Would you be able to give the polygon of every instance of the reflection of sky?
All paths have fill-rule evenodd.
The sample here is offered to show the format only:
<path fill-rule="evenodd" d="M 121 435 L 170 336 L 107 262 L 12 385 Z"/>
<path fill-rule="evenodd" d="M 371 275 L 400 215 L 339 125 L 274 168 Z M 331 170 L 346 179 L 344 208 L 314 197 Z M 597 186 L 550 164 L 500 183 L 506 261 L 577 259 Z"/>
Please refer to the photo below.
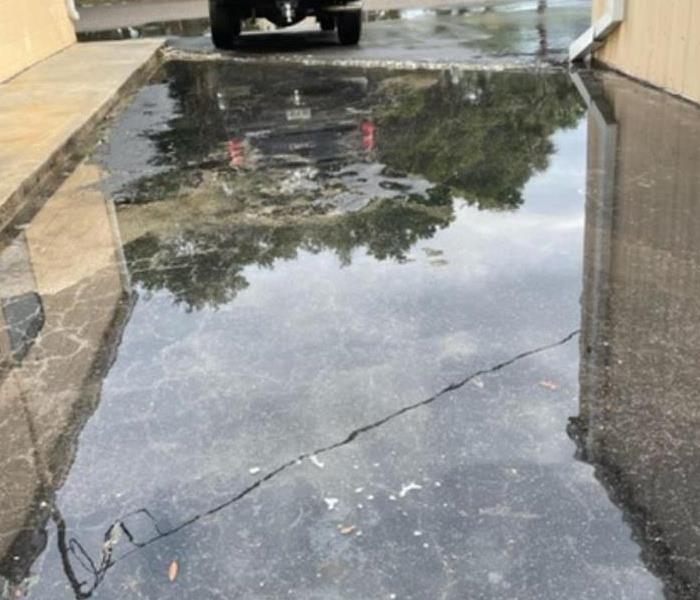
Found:
<path fill-rule="evenodd" d="M 98 549 L 104 529 L 114 518 L 145 505 L 171 526 L 250 484 L 249 468 L 269 469 L 304 451 L 343 439 L 349 431 L 432 394 L 448 383 L 539 345 L 555 342 L 579 326 L 585 169 L 585 126 L 554 137 L 558 150 L 547 171 L 534 177 L 526 188 L 524 208 L 513 213 L 483 212 L 458 204 L 454 223 L 411 249 L 411 262 L 378 261 L 357 248 L 351 265 L 342 268 L 334 254 L 301 252 L 293 261 L 278 261 L 271 270 L 249 266 L 243 274 L 251 285 L 219 310 L 186 313 L 163 292 L 139 300 L 105 386 L 100 407 L 83 431 L 78 456 L 60 499 L 63 512 L 86 544 Z M 110 574 L 100 597 L 117 599 L 129 590 L 143 597 L 163 597 L 166 583 L 154 575 L 178 555 L 185 566 L 179 597 L 302 598 L 439 597 L 452 582 L 444 597 L 595 598 L 657 598 L 657 587 L 642 570 L 627 529 L 586 466 L 573 461 L 574 446 L 565 435 L 566 418 L 577 413 L 578 348 L 577 341 L 480 380 L 428 407 L 405 416 L 324 458 L 325 469 L 304 465 L 281 476 L 238 505 L 130 559 Z M 339 538 L 337 523 L 358 524 L 364 538 Z M 389 498 L 412 480 L 424 487 L 399 502 Z M 43 586 L 58 578 L 54 559 L 47 562 Z M 339 498 L 338 510 L 329 512 L 323 499 Z M 557 382 L 556 393 L 538 385 L 543 380 Z"/>

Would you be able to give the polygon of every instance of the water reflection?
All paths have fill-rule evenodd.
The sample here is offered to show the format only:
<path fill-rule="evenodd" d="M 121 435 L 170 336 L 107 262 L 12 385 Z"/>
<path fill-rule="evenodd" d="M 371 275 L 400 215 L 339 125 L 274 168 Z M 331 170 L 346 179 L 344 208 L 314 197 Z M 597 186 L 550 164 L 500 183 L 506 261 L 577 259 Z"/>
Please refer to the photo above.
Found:
<path fill-rule="evenodd" d="M 115 522 L 111 503 L 99 510 L 95 523 L 82 531 L 81 523 L 108 494 L 127 495 L 148 486 L 124 487 L 123 454 L 134 414 L 153 409 L 153 400 L 114 418 L 98 437 L 118 440 L 119 455 L 109 459 L 113 489 L 100 496 L 97 474 L 78 476 L 83 517 L 64 521 L 57 496 L 74 464 L 78 438 L 98 405 L 135 297 L 134 289 L 154 295 L 163 290 L 174 304 L 201 311 L 227 305 L 248 285 L 247 266 L 272 268 L 282 260 L 332 253 L 344 267 L 361 255 L 400 266 L 415 262 L 420 250 L 429 269 L 449 264 L 442 250 L 415 246 L 455 223 L 459 206 L 510 212 L 521 207 L 527 181 L 546 168 L 555 148 L 549 138 L 558 130 L 573 126 L 584 109 L 566 78 L 516 75 L 397 73 L 251 68 L 184 64 L 170 65 L 162 79 L 140 93 L 97 156 L 100 166 L 85 163 L 29 222 L 10 233 L 2 255 L 3 325 L 2 410 L 6 412 L 3 455 L 10 460 L 3 472 L 3 506 L 15 507 L 0 520 L 3 544 L 0 565 L 7 597 L 30 595 L 64 597 L 67 584 L 75 597 L 91 597 L 114 563 L 111 551 L 117 532 L 128 547 L 196 523 L 204 513 L 177 512 L 168 526 L 151 520 L 149 512 L 136 512 Z M 395 392 L 398 404 L 362 409 L 360 425 L 372 414 L 380 425 L 406 413 L 407 393 Z M 127 347 L 131 365 L 146 364 L 147 333 L 142 323 L 134 330 L 146 334 L 139 349 Z M 36 560 L 50 553 L 40 579 L 32 572 Z M 332 355 L 334 348 L 323 342 L 324 354 Z M 172 428 L 198 439 L 181 426 Z M 343 424 L 336 435 L 348 436 Z M 116 376 L 123 384 L 135 378 Z M 149 451 L 159 452 L 154 438 Z M 90 453 L 97 445 L 85 442 Z"/>
<path fill-rule="evenodd" d="M 563 78 L 512 75 L 280 71 L 179 64 L 137 97 L 93 162 L 84 164 L 30 222 L 9 234 L 0 252 L 2 303 L 0 401 L 1 454 L 0 570 L 8 597 L 224 597 L 277 598 L 292 590 L 300 597 L 381 596 L 494 597 L 660 598 L 663 594 L 637 558 L 639 550 L 586 466 L 574 461 L 564 428 L 580 378 L 580 412 L 568 432 L 626 518 L 647 569 L 663 580 L 667 598 L 693 598 L 696 592 L 694 407 L 695 226 L 697 110 L 615 79 L 607 80 L 590 115 L 581 366 L 566 334 L 578 323 L 580 205 L 559 198 L 575 198 L 582 140 L 573 126 L 583 109 Z M 167 566 L 176 558 L 184 565 L 178 583 L 167 581 Z M 646 153 L 639 134 L 663 141 Z"/>
<path fill-rule="evenodd" d="M 32 565 L 47 547 L 47 528 L 55 496 L 69 475 L 81 431 L 100 401 L 102 380 L 111 365 L 121 333 L 127 321 L 131 295 L 121 259 L 121 247 L 112 208 L 98 195 L 76 193 L 81 187 L 95 182 L 100 175 L 88 168 L 67 182 L 66 187 L 35 215 L 30 226 L 14 236 L 5 234 L 0 242 L 0 399 L 0 488 L 2 495 L 0 514 L 0 574 L 5 581 L 3 598 L 23 598 L 33 582 Z"/>
<path fill-rule="evenodd" d="M 545 170 L 554 148 L 550 138 L 556 130 L 575 126 L 584 109 L 565 76 L 534 77 L 524 74 L 455 73 L 449 74 L 417 73 L 391 74 L 285 68 L 254 69 L 236 66 L 175 63 L 168 68 L 168 91 L 178 116 L 148 134 L 156 150 L 151 161 L 158 169 L 156 174 L 129 178 L 130 168 L 111 164 L 113 194 L 123 206 L 119 213 L 126 254 L 135 281 L 151 292 L 168 288 L 176 301 L 194 309 L 226 303 L 248 284 L 242 272 L 247 265 L 270 266 L 278 259 L 293 259 L 299 251 L 333 251 L 344 265 L 350 265 L 354 249 L 365 248 L 374 258 L 407 261 L 409 248 L 452 222 L 455 198 L 481 209 L 512 210 L 523 204 L 522 189 L 535 173 Z M 176 197 L 178 211 L 171 210 Z"/>
<path fill-rule="evenodd" d="M 589 129 L 589 191 L 586 220 L 580 415 L 571 421 L 570 432 L 578 445 L 580 457 L 594 465 L 598 477 L 628 522 L 648 568 L 663 580 L 667 599 L 700 597 L 700 438 L 700 397 L 698 392 L 700 344 L 700 205 L 700 147 L 700 110 L 663 94 L 641 90 L 635 85 L 613 77 L 600 80 L 585 79 L 593 101 Z"/>

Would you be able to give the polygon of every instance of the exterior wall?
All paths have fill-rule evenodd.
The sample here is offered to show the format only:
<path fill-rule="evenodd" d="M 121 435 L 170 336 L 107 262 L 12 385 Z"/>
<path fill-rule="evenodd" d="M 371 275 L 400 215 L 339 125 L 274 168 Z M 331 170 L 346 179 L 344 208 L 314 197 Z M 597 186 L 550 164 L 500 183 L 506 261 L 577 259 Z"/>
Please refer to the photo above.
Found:
<path fill-rule="evenodd" d="M 75 31 L 67 11 L 65 0 L 0 0 L 0 82 L 4 81 L 26 68 L 75 42 Z"/>
<path fill-rule="evenodd" d="M 626 0 L 626 12 L 624 22 L 595 54 L 595 58 L 609 67 L 700 103 L 700 2 L 696 0 Z M 596 20 L 605 10 L 608 0 L 594 0 L 593 15 Z"/>

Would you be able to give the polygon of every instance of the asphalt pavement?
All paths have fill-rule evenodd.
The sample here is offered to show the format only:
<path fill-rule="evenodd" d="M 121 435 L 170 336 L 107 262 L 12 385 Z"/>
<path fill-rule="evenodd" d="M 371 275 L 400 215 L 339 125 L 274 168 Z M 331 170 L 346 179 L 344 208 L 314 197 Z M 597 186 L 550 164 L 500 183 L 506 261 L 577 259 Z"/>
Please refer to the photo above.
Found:
<path fill-rule="evenodd" d="M 322 33 L 313 19 L 309 19 L 288 29 L 260 31 L 258 26 L 244 33 L 233 51 L 223 54 L 231 58 L 363 66 L 424 67 L 517 68 L 541 67 L 566 62 L 569 43 L 588 27 L 590 19 L 590 0 L 551 0 L 546 10 L 540 12 L 536 1 L 496 1 L 485 11 L 482 3 L 462 2 L 437 8 L 403 8 L 399 10 L 367 10 L 362 43 L 356 48 L 340 47 L 334 33 Z M 171 47 L 182 53 L 215 55 L 210 38 L 206 10 L 197 2 L 165 2 L 91 8 L 81 23 L 83 39 L 128 39 L 136 37 L 164 36 L 169 38 Z M 132 25 L 114 27 L 127 22 Z"/>

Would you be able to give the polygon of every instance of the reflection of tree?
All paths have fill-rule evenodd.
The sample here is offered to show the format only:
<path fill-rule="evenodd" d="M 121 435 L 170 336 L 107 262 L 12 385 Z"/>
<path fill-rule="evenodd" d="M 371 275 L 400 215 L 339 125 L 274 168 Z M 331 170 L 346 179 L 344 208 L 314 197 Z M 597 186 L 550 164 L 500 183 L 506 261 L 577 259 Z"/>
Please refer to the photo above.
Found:
<path fill-rule="evenodd" d="M 559 128 L 574 126 L 585 111 L 565 76 L 534 76 L 530 74 L 502 74 L 470 73 L 464 75 L 458 85 L 444 79 L 438 84 L 418 90 L 409 90 L 403 85 L 396 86 L 390 95 L 390 101 L 380 105 L 376 119 L 379 132 L 379 158 L 384 164 L 413 173 L 419 173 L 431 181 L 445 185 L 482 209 L 516 208 L 523 202 L 522 189 L 533 174 L 546 168 L 549 156 L 554 150 L 550 137 Z"/>
<path fill-rule="evenodd" d="M 240 224 L 221 222 L 218 226 L 194 228 L 163 236 L 148 233 L 127 244 L 125 250 L 128 263 L 132 266 L 133 280 L 148 290 L 168 289 L 173 295 L 176 303 L 182 303 L 190 309 L 218 306 L 231 300 L 248 285 L 242 271 L 249 265 L 271 268 L 276 260 L 293 260 L 300 250 L 315 253 L 327 250 L 335 252 L 343 265 L 349 264 L 354 250 L 362 246 L 377 259 L 405 260 L 408 249 L 420 239 L 431 237 L 438 229 L 446 226 L 452 219 L 452 206 L 431 207 L 413 199 L 394 199 L 378 201 L 361 211 L 343 215 L 306 218 L 298 221 L 283 220 L 271 223 Z"/>
<path fill-rule="evenodd" d="M 168 127 L 145 132 L 158 152 L 151 162 L 165 170 L 130 181 L 119 194 L 122 203 L 139 205 L 122 209 L 121 228 L 128 242 L 126 252 L 135 281 L 148 290 L 167 289 L 190 310 L 227 303 L 248 284 L 242 272 L 247 265 L 270 267 L 278 259 L 293 259 L 299 251 L 334 251 L 345 265 L 358 247 L 380 260 L 404 260 L 411 246 L 452 221 L 453 196 L 460 196 L 482 209 L 515 209 L 523 202 L 522 189 L 533 174 L 545 168 L 554 149 L 550 137 L 559 128 L 573 126 L 584 111 L 567 77 L 553 75 L 469 73 L 451 77 L 432 72 L 404 73 L 377 71 L 247 67 L 239 65 L 171 63 L 167 71 L 170 96 L 178 107 L 174 114 L 167 113 Z M 227 149 L 232 138 L 246 151 L 246 162 L 233 168 Z M 290 120 L 288 109 L 306 109 L 312 119 Z M 346 212 L 341 197 L 354 197 L 355 212 Z M 369 122 L 372 136 L 362 127 Z"/>

